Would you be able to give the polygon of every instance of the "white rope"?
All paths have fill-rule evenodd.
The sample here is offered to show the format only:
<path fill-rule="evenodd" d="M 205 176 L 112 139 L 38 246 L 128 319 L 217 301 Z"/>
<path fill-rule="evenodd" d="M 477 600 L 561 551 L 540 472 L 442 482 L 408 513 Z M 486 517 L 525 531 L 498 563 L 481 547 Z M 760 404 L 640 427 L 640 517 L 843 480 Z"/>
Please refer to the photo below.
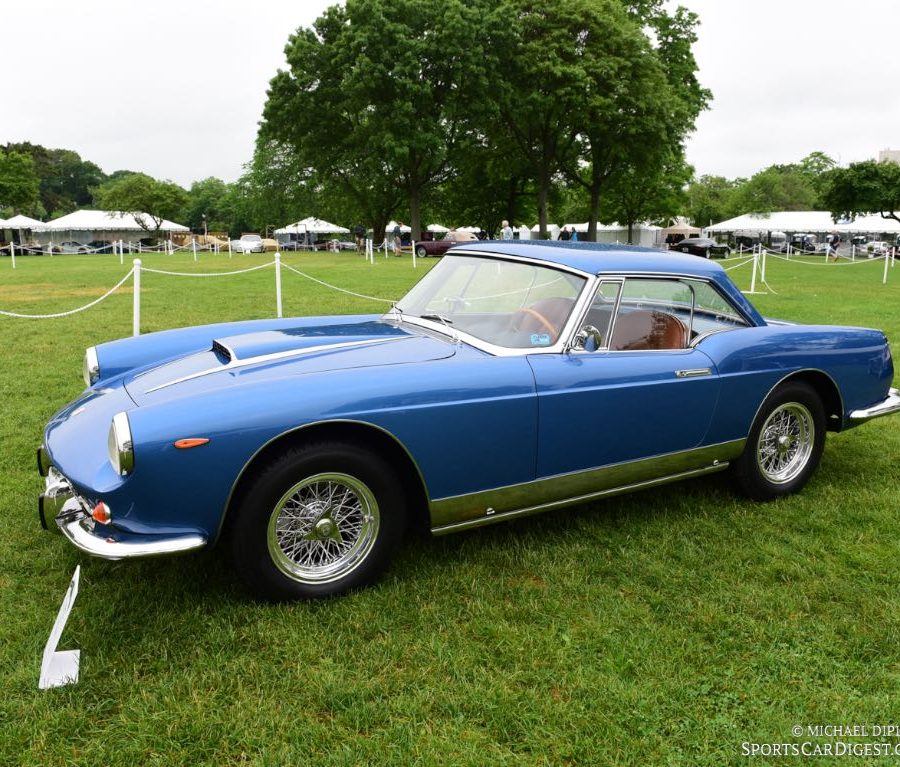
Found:
<path fill-rule="evenodd" d="M 311 276 L 294 268 L 287 264 L 282 263 L 282 267 L 287 269 L 303 277 L 328 288 L 356 297 L 391 304 L 395 303 L 395 300 L 376 297 L 366 295 L 347 290 L 328 283 Z"/>
<path fill-rule="evenodd" d="M 103 295 L 89 303 L 76 309 L 64 312 L 49 314 L 34 315 L 9 312 L 0 310 L 0 315 L 17 318 L 36 319 L 58 318 L 75 314 L 90 308 L 100 303 L 121 287 L 134 273 L 134 269 L 131 269 L 117 284 Z"/>
<path fill-rule="evenodd" d="M 207 273 L 179 272 L 155 269 L 147 267 L 142 268 L 142 272 L 147 272 L 171 276 L 200 277 L 215 277 L 236 275 L 255 271 L 272 266 L 276 262 L 272 261 L 264 264 L 241 270 L 222 272 Z"/>
<path fill-rule="evenodd" d="M 846 261 L 842 263 L 838 262 L 829 262 L 826 256 L 826 260 L 808 261 L 800 260 L 800 257 L 789 258 L 767 251 L 767 255 L 777 259 L 785 261 L 792 264 L 819 266 L 847 266 L 880 262 L 885 256 L 880 256 L 870 259 L 862 259 L 854 261 Z"/>
<path fill-rule="evenodd" d="M 738 268 L 754 261 L 753 256 L 742 261 L 741 263 L 735 264 L 729 267 L 724 268 L 724 271 L 729 271 Z"/>

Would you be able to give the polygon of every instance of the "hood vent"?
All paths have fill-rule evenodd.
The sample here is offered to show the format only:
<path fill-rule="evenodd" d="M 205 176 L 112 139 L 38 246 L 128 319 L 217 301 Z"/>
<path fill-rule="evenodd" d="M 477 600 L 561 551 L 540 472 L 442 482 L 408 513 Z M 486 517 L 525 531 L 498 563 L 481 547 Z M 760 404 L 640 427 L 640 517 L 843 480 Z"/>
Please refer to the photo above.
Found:
<path fill-rule="evenodd" d="M 234 360 L 234 355 L 230 349 L 215 339 L 212 345 L 212 350 L 222 362 L 226 364 Z"/>

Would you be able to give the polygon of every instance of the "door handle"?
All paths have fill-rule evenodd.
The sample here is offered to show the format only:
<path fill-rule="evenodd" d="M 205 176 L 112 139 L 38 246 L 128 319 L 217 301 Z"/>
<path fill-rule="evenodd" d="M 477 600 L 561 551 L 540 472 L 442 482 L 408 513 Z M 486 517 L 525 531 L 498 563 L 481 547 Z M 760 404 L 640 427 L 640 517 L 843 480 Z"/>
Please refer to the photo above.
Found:
<path fill-rule="evenodd" d="M 685 378 L 708 376 L 712 374 L 710 368 L 697 368 L 695 369 L 690 369 L 676 370 L 675 373 L 676 377 Z"/>

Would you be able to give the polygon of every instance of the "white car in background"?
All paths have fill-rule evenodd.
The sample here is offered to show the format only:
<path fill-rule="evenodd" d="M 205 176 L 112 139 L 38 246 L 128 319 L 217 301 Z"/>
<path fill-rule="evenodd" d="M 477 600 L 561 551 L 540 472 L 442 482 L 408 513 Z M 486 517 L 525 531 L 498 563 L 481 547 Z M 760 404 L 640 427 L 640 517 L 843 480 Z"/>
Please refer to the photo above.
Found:
<path fill-rule="evenodd" d="M 240 240 L 232 241 L 232 250 L 241 253 L 261 253 L 265 251 L 265 243 L 259 234 L 245 234 L 241 236 Z"/>
<path fill-rule="evenodd" d="M 863 246 L 869 257 L 876 257 L 885 255 L 891 247 L 889 243 L 885 241 L 869 241 Z"/>

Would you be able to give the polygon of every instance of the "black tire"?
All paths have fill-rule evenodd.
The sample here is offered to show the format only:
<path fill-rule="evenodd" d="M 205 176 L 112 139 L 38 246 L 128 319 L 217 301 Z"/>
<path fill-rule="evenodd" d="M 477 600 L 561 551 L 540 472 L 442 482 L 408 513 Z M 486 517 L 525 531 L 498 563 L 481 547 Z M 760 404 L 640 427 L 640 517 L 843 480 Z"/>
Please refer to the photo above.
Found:
<path fill-rule="evenodd" d="M 416 251 L 417 257 L 423 258 L 427 257 L 427 250 L 423 247 L 425 246 L 417 246 Z"/>
<path fill-rule="evenodd" d="M 795 381 L 778 386 L 765 400 L 750 430 L 744 452 L 733 464 L 733 476 L 740 490 L 754 500 L 767 501 L 797 492 L 804 487 L 818 465 L 824 446 L 826 426 L 825 412 L 820 398 L 813 388 L 803 382 Z"/>
<path fill-rule="evenodd" d="M 358 446 L 336 442 L 320 442 L 287 451 L 263 469 L 242 494 L 231 513 L 230 540 L 233 559 L 238 573 L 259 598 L 276 601 L 329 597 L 373 583 L 385 569 L 405 529 L 405 505 L 401 484 L 387 461 Z"/>

